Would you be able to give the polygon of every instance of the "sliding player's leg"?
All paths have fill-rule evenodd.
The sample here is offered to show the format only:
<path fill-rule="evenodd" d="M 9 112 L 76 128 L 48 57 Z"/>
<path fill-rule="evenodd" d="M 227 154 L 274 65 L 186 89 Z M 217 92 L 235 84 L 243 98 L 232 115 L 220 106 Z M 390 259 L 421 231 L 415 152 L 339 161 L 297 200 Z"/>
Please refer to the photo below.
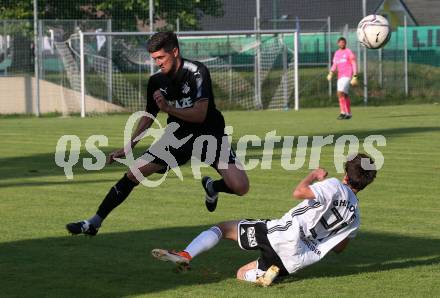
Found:
<path fill-rule="evenodd" d="M 175 252 L 170 250 L 162 249 L 152 249 L 152 256 L 162 261 L 167 261 L 175 263 L 179 267 L 186 267 L 193 258 L 206 251 L 211 249 L 217 245 L 221 239 L 227 239 L 237 241 L 237 227 L 240 221 L 227 221 L 214 226 L 204 231 L 194 238 L 184 250 Z"/>
<path fill-rule="evenodd" d="M 273 282 L 280 274 L 282 272 L 278 266 L 274 264 L 266 269 L 262 269 L 262 265 L 261 267 L 260 263 L 264 255 L 257 260 L 249 263 L 241 267 L 237 272 L 236 276 L 238 280 L 240 280 L 255 283 L 261 286 L 265 287 L 270 286 Z M 286 275 L 288 273 L 283 271 L 282 275 Z"/>
<path fill-rule="evenodd" d="M 258 278 L 263 276 L 265 272 L 260 269 L 258 269 L 258 261 L 253 261 L 239 268 L 236 274 L 236 278 L 240 280 L 251 282 L 255 282 Z"/>
<path fill-rule="evenodd" d="M 258 260 L 241 267 L 237 272 L 237 279 L 253 282 L 257 282 L 258 278 L 263 276 L 272 267 L 278 268 L 276 274 L 284 275 L 288 274 L 280 259 L 271 247 L 267 235 L 267 230 L 266 221 L 262 220 L 243 220 L 239 221 L 231 221 L 223 222 L 206 230 L 197 236 L 184 250 L 175 252 L 163 249 L 156 249 L 152 250 L 152 256 L 162 261 L 167 261 L 175 263 L 180 269 L 185 268 L 189 268 L 189 264 L 192 259 L 203 252 L 211 249 L 218 244 L 221 239 L 227 239 L 238 242 L 239 246 L 244 250 L 261 250 L 261 256 Z M 266 286 L 270 284 L 270 282 L 262 285 Z"/>
<path fill-rule="evenodd" d="M 288 275 L 288 273 L 280 258 L 274 250 L 268 238 L 267 220 L 242 220 L 237 226 L 237 241 L 240 247 L 245 250 L 260 250 L 261 254 L 256 262 L 252 262 L 240 268 L 237 273 L 237 278 L 251 282 L 256 282 L 264 286 L 270 285 L 274 278 L 279 275 L 283 276 Z M 258 278 L 264 276 L 264 280 L 258 280 Z M 265 276 L 266 272 L 270 272 L 269 276 Z"/>
<path fill-rule="evenodd" d="M 78 222 L 73 222 L 66 225 L 66 229 L 73 235 L 81 234 L 92 236 L 96 235 L 105 218 L 109 215 L 111 211 L 121 204 L 129 195 L 134 188 L 140 183 L 133 173 L 129 170 L 114 186 L 112 186 L 97 210 L 96 214 L 87 220 L 83 220 Z M 152 174 L 163 170 L 166 166 L 156 163 L 149 163 L 139 167 L 139 170 L 142 174 L 144 178 Z"/>

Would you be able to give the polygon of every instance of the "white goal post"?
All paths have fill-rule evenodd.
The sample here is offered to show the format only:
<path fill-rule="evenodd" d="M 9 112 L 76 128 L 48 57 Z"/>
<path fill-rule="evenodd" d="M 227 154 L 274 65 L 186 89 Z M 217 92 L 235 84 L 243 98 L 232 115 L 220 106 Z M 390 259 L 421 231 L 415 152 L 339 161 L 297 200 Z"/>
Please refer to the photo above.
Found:
<path fill-rule="evenodd" d="M 231 56 L 216 56 L 213 52 L 217 49 L 212 49 L 216 44 L 207 45 L 212 48 L 210 54 L 206 49 L 192 48 L 187 52 L 204 52 L 198 56 L 189 56 L 190 59 L 198 60 L 206 64 L 211 73 L 213 83 L 219 86 L 233 104 L 238 104 L 245 109 L 258 109 L 263 108 L 276 109 L 289 108 L 289 98 L 293 98 L 292 106 L 297 112 L 299 108 L 298 39 L 298 32 L 294 30 L 235 30 L 231 31 L 197 31 L 175 32 L 183 43 L 189 40 L 197 40 L 199 45 L 208 40 L 227 40 L 228 47 L 232 47 L 230 40 L 235 40 L 237 45 L 234 49 L 236 56 L 246 52 L 247 64 L 240 62 L 241 57 L 236 57 L 233 63 Z M 85 117 L 87 110 L 86 101 L 87 89 L 86 82 L 89 68 L 93 67 L 111 89 L 109 93 L 116 92 L 120 100 L 131 100 L 135 93 L 139 93 L 139 106 L 141 102 L 141 92 L 130 86 L 130 79 L 119 76 L 121 71 L 116 69 L 112 71 L 111 67 L 115 67 L 111 61 L 112 57 L 106 58 L 91 50 L 88 41 L 93 39 L 99 43 L 99 37 L 109 41 L 119 38 L 140 38 L 145 37 L 146 41 L 154 32 L 80 32 L 75 36 L 77 47 L 71 47 L 78 57 L 80 72 L 81 117 Z M 136 62 L 139 67 L 139 83 L 141 80 L 141 67 L 146 65 L 153 68 L 148 52 L 132 54 L 128 48 L 124 53 L 126 61 L 145 60 Z M 263 81 L 271 90 L 271 94 L 266 93 L 268 88 L 260 92 Z M 253 38 L 256 42 L 244 44 L 245 37 L 248 41 Z M 263 54 L 255 55 L 257 49 Z M 246 72 L 240 70 L 246 67 Z M 115 90 L 120 87 L 125 90 Z M 187 57 L 185 51 L 182 56 Z M 254 81 L 250 79 L 253 75 Z M 147 73 L 142 69 L 143 74 Z M 113 72 L 119 75 L 114 76 Z M 137 108 L 131 105 L 132 109 Z"/>

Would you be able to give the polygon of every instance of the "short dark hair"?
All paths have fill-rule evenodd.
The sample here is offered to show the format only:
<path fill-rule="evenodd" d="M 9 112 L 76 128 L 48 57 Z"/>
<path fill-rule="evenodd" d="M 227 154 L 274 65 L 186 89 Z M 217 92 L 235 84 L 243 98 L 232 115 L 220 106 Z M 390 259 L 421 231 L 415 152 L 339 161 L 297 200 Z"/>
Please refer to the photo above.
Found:
<path fill-rule="evenodd" d="M 359 191 L 363 189 L 368 185 L 373 182 L 376 176 L 377 171 L 372 158 L 366 154 L 359 153 L 348 160 L 345 164 L 345 171 L 348 178 L 348 185 L 354 189 Z"/>
<path fill-rule="evenodd" d="M 347 42 L 345 38 L 343 37 L 339 37 L 337 41 L 339 44 L 340 41 L 344 41 L 346 43 Z"/>
<path fill-rule="evenodd" d="M 156 33 L 150 37 L 147 44 L 147 48 L 148 52 L 152 53 L 160 50 L 163 49 L 167 52 L 170 52 L 175 48 L 179 49 L 179 46 L 177 37 L 175 33 L 171 31 L 166 31 L 168 32 L 160 32 Z"/>

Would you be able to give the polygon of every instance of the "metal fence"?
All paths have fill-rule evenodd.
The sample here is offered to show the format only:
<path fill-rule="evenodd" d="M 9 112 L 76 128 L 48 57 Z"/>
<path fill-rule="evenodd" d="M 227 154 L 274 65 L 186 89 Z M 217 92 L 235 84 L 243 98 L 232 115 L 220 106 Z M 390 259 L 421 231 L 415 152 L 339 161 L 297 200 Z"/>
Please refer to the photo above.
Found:
<path fill-rule="evenodd" d="M 367 69 L 367 93 L 364 86 L 351 89 L 353 104 L 364 104 L 367 95 L 369 104 L 391 104 L 415 101 L 426 102 L 438 100 L 440 93 L 440 26 L 414 26 L 409 19 L 409 26 L 393 25 L 393 37 L 383 50 L 364 50 L 356 40 L 355 26 L 365 13 L 374 13 L 381 1 L 366 0 L 365 12 L 362 0 L 336 0 L 332 1 L 304 0 L 285 1 L 277 0 L 258 0 L 228 1 L 211 0 L 207 1 L 155 1 L 139 2 L 129 10 L 117 4 L 105 6 L 112 1 L 103 1 L 98 10 L 88 10 L 87 6 L 79 7 L 77 1 L 63 2 L 61 9 L 51 13 L 40 6 L 37 25 L 37 44 L 33 35 L 33 22 L 29 20 L 0 20 L 0 113 L 32 113 L 56 111 L 79 112 L 81 103 L 79 94 L 81 78 L 77 76 L 80 66 L 70 43 L 73 35 L 79 32 L 110 32 L 164 30 L 186 31 L 271 30 L 290 30 L 298 32 L 299 99 L 301 107 L 308 107 L 336 105 L 333 85 L 329 85 L 325 78 L 332 55 L 336 49 L 336 41 L 339 36 L 346 36 L 349 46 L 356 53 L 361 76 L 365 70 L 363 62 L 366 53 Z M 267 76 L 254 88 L 252 96 L 261 98 L 262 105 L 246 105 L 245 108 L 294 108 L 294 96 L 290 94 L 286 105 L 274 106 L 269 104 L 272 97 L 264 93 L 272 78 L 282 67 L 283 53 L 280 52 Z M 202 42 L 182 39 L 185 57 L 200 59 L 202 52 L 211 57 L 218 57 L 218 45 L 228 44 L 225 35 L 224 40 L 207 39 Z M 122 53 L 121 46 L 109 38 L 107 44 L 103 44 L 95 55 L 109 59 L 109 52 L 114 52 L 107 66 L 107 73 L 114 72 L 112 63 L 123 56 L 127 59 L 141 60 L 147 58 L 145 51 L 134 54 L 133 49 Z M 236 54 L 230 45 L 222 47 L 231 51 L 221 57 L 232 70 L 252 72 L 259 70 L 253 65 L 258 51 L 251 54 Z M 100 99 L 113 105 L 116 97 L 112 80 L 95 80 L 96 86 L 106 85 L 106 93 L 91 84 L 88 90 L 93 95 L 100 94 Z M 226 80 L 215 84 L 219 94 L 217 101 L 224 109 L 244 108 L 233 102 L 233 88 L 225 89 Z M 147 62 L 136 63 L 138 75 L 135 80 L 147 80 L 152 67 Z M 22 98 L 10 91 L 24 84 L 25 88 Z M 19 109 L 15 110 L 7 97 L 20 98 Z M 287 60 L 292 59 L 292 46 L 286 41 Z M 143 83 L 135 85 L 137 94 L 144 92 Z M 66 17 L 76 17 L 71 20 L 63 18 L 60 11 L 71 11 Z M 210 68 L 214 69 L 224 67 L 212 64 Z M 37 105 L 38 92 L 42 106 Z M 35 57 L 39 62 L 35 72 Z M 41 90 L 37 92 L 35 87 L 38 83 Z M 95 37 L 95 46 L 100 43 Z"/>
<path fill-rule="evenodd" d="M 289 108 L 289 98 L 293 98 L 293 107 L 298 108 L 298 81 L 297 47 L 298 35 L 295 30 L 279 30 L 217 31 L 179 32 L 181 54 L 187 58 L 203 62 L 210 70 L 217 104 L 223 108 L 249 109 L 270 108 Z M 79 62 L 81 102 L 81 114 L 85 115 L 86 95 L 91 96 L 90 103 L 97 99 L 104 99 L 130 110 L 144 109 L 146 101 L 146 87 L 152 66 L 145 43 L 152 33 L 130 32 L 81 32 L 70 40 L 72 52 Z M 110 48 L 105 54 L 99 54 L 101 41 Z"/>

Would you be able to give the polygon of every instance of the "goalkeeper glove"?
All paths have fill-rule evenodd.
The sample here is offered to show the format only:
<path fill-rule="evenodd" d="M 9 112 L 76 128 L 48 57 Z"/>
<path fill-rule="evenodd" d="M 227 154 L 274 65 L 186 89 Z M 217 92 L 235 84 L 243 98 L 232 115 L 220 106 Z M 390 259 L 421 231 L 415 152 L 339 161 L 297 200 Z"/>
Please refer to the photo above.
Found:
<path fill-rule="evenodd" d="M 352 80 L 351 78 L 350 84 L 353 86 L 357 86 L 359 83 L 357 76 L 358 75 L 353 75 Z"/>
<path fill-rule="evenodd" d="M 330 71 L 327 76 L 327 80 L 330 81 L 332 80 L 333 76 L 333 72 Z"/>

